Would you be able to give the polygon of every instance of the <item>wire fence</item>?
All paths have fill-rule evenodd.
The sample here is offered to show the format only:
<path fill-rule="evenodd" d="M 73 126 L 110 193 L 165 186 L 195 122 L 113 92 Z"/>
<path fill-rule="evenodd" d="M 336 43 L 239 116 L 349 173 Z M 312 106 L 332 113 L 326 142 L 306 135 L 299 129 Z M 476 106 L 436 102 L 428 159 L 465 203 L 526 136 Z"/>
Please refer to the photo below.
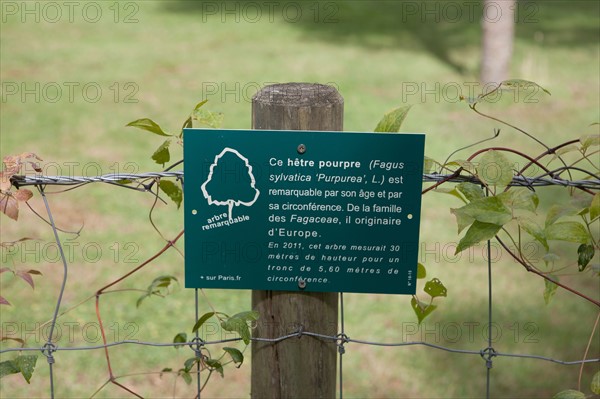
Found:
<path fill-rule="evenodd" d="M 242 341 L 241 337 L 207 341 L 201 339 L 198 331 L 193 339 L 187 342 L 147 342 L 136 340 L 123 340 L 112 342 L 104 340 L 104 344 L 72 347 L 60 347 L 55 344 L 55 329 L 66 287 L 69 267 L 45 192 L 46 186 L 73 186 L 94 183 L 105 183 L 148 192 L 148 187 L 140 183 L 137 187 L 133 183 L 151 179 L 170 178 L 183 179 L 184 175 L 183 171 L 165 171 L 137 174 L 111 174 L 90 177 L 78 176 L 44 176 L 40 175 L 28 176 L 16 175 L 11 177 L 11 183 L 16 187 L 35 186 L 41 194 L 63 266 L 63 276 L 58 297 L 51 322 L 47 340 L 42 347 L 29 347 L 9 348 L 0 350 L 0 354 L 12 352 L 41 352 L 49 364 L 50 396 L 54 399 L 56 379 L 54 372 L 56 354 L 63 351 L 79 351 L 106 350 L 113 347 L 128 345 L 148 346 L 161 348 L 190 347 L 199 359 L 208 359 L 202 350 L 213 345 Z M 487 347 L 474 350 L 458 349 L 423 341 L 393 342 L 379 342 L 352 338 L 346 332 L 344 306 L 344 294 L 339 293 L 339 334 L 329 335 L 306 331 L 301 327 L 291 333 L 273 338 L 251 337 L 251 342 L 279 343 L 293 338 L 312 337 L 317 338 L 336 346 L 339 357 L 339 369 L 338 394 L 341 399 L 344 395 L 344 381 L 343 362 L 347 344 L 387 347 L 398 347 L 419 346 L 462 355 L 480 356 L 484 361 L 486 370 L 486 397 L 490 398 L 490 374 L 495 358 L 504 357 L 527 359 L 534 359 L 566 366 L 600 363 L 600 358 L 573 360 L 562 360 L 534 354 L 507 353 L 494 350 L 492 334 L 488 334 Z M 511 185 L 528 187 L 549 186 L 575 187 L 590 190 L 600 190 L 600 179 L 568 180 L 545 176 L 532 177 L 515 176 Z M 487 319 L 489 329 L 494 322 L 494 306 L 492 293 L 493 283 L 491 246 L 488 240 L 487 245 L 487 280 L 488 300 Z M 466 182 L 481 183 L 476 176 L 468 176 L 457 174 L 442 174 L 432 173 L 423 175 L 423 182 L 428 183 L 452 182 L 457 183 Z M 168 249 L 183 235 L 183 230 L 175 239 L 171 241 L 156 255 L 121 278 L 98 291 L 96 295 L 96 301 L 104 290 L 134 273 Z M 200 399 L 203 386 L 201 379 L 202 371 L 198 371 L 196 382 L 196 397 Z M 195 288 L 195 321 L 200 318 L 199 301 L 199 289 Z M 113 378 L 111 382 L 116 384 L 136 397 L 142 397 L 118 382 Z"/>

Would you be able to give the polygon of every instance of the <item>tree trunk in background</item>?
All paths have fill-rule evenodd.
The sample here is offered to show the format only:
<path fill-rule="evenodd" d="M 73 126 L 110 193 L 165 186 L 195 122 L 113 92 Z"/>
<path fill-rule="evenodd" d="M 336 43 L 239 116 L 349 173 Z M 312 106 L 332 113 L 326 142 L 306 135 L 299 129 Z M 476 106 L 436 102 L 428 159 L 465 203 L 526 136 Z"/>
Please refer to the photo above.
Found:
<path fill-rule="evenodd" d="M 515 25 L 514 21 L 516 4 L 516 0 L 484 0 L 482 20 L 482 43 L 481 74 L 480 79 L 482 84 L 494 83 L 498 83 L 509 78 L 510 62 L 512 57 Z"/>

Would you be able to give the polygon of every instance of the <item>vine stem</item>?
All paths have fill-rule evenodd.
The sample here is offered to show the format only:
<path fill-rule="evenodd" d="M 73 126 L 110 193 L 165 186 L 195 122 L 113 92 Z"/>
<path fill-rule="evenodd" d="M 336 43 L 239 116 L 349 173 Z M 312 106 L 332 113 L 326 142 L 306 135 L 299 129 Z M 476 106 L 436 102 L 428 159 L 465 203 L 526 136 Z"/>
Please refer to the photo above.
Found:
<path fill-rule="evenodd" d="M 594 324 L 586 349 L 584 353 L 583 360 L 587 359 L 588 352 L 590 348 L 596 329 L 597 329 L 600 318 L 600 312 L 599 312 Z M 578 379 L 578 390 L 581 391 L 581 382 L 583 371 L 584 362 L 582 362 L 580 367 Z"/>
<path fill-rule="evenodd" d="M 61 312 L 58 316 L 59 318 L 69 313 L 85 303 L 90 300 L 96 297 L 96 294 L 92 294 L 69 308 Z M 108 291 L 106 291 L 102 294 L 106 294 L 122 292 L 146 292 L 146 290 L 129 288 L 119 289 Z M 40 325 L 35 331 L 40 331 L 47 325 L 52 321 L 48 320 Z"/>
<path fill-rule="evenodd" d="M 550 148 L 543 152 L 535 158 L 533 159 L 536 161 L 530 161 L 530 163 L 525 165 L 521 170 L 520 172 L 521 174 L 533 164 L 535 163 L 544 157 L 551 154 L 555 154 L 557 150 L 568 145 L 573 144 L 579 142 L 578 138 L 572 140 L 568 141 L 551 148 Z"/>
<path fill-rule="evenodd" d="M 477 151 L 471 155 L 467 160 L 470 161 L 480 154 L 491 150 L 509 152 L 516 154 L 528 160 L 543 169 L 546 173 L 551 174 L 551 171 L 542 164 L 535 159 L 520 151 L 505 147 L 489 147 Z"/>
<path fill-rule="evenodd" d="M 516 130 L 525 135 L 539 144 L 548 150 L 551 149 L 547 145 L 529 133 L 522 129 L 518 127 L 500 119 L 490 115 L 483 113 L 476 109 L 476 104 L 474 105 L 470 105 L 470 108 L 476 113 L 481 116 L 505 125 Z"/>
<path fill-rule="evenodd" d="M 447 182 L 460 175 L 460 173 L 463 169 L 461 166 L 460 168 L 456 170 L 453 174 L 449 175 L 443 179 L 437 182 L 431 186 L 423 190 L 422 191 L 421 195 L 423 195 L 432 190 L 433 190 L 438 187 Z"/>
<path fill-rule="evenodd" d="M 469 106 L 474 112 L 481 116 L 505 125 L 512 128 L 525 135 L 539 144 L 545 148 L 546 148 L 547 152 L 551 151 L 551 148 L 540 140 L 533 136 L 533 135 L 518 127 L 500 119 L 487 114 L 482 113 L 476 109 L 476 104 Z M 560 155 L 557 155 L 557 157 L 564 166 L 567 167 L 566 163 Z M 500 84 L 499 86 L 494 90 L 498 90 L 500 88 Z"/>
<path fill-rule="evenodd" d="M 563 284 L 558 281 L 554 281 L 543 273 L 532 267 L 525 262 L 513 253 L 505 243 L 496 235 L 496 238 L 502 247 L 519 263 L 529 272 L 531 272 L 541 277 L 546 280 L 551 282 L 572 293 L 590 302 L 600 308 L 600 302 L 595 300 L 580 292 L 568 286 Z"/>
<path fill-rule="evenodd" d="M 112 368 L 107 342 L 106 335 L 102 320 L 100 309 L 100 296 L 109 288 L 115 285 L 129 277 L 159 257 L 176 243 L 184 234 L 184 230 L 181 230 L 173 240 L 167 242 L 165 246 L 154 255 L 147 259 L 141 264 L 116 280 L 106 285 L 98 290 L 95 295 L 96 299 L 95 304 L 95 309 L 103 342 L 105 346 L 104 350 L 109 374 L 109 381 L 136 396 L 142 398 L 140 396 L 123 385 L 116 381 Z"/>

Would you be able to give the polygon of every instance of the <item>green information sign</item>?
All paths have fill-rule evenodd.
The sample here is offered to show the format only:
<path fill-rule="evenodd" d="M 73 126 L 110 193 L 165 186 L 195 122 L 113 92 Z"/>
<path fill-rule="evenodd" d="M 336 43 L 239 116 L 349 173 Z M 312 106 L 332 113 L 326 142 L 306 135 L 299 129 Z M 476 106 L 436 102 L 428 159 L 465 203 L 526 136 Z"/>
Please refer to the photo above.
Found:
<path fill-rule="evenodd" d="M 425 135 L 411 134 L 293 131 L 184 129 L 185 186 L 185 286 L 189 288 L 217 288 L 267 290 L 414 294 L 416 282 Z"/>

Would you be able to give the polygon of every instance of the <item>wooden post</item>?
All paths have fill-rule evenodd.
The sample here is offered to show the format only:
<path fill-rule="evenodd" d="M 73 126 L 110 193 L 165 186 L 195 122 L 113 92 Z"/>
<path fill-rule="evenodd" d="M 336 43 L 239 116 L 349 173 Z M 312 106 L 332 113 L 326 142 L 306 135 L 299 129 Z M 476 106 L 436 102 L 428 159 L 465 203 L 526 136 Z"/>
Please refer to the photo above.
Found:
<path fill-rule="evenodd" d="M 252 342 L 252 355 L 251 397 L 256 399 L 281 398 L 336 398 L 336 345 L 332 342 L 308 336 L 303 336 L 274 343 Z M 314 130 L 343 131 L 343 99 L 334 87 L 318 84 L 291 83 L 266 86 L 252 98 L 252 129 L 287 130 Z M 338 294 L 276 291 L 252 291 L 252 308 L 261 315 L 253 335 L 258 337 L 275 338 L 301 330 L 332 336 L 337 334 L 338 304 Z"/>

